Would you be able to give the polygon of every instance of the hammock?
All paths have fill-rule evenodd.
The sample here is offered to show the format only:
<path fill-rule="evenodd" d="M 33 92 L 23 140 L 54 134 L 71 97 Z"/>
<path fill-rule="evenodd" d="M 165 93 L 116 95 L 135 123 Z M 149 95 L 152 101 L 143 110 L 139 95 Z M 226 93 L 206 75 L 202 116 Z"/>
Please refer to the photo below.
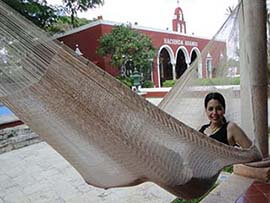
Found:
<path fill-rule="evenodd" d="M 75 56 L 72 50 L 60 43 L 51 40 L 45 33 L 17 14 L 1 2 L 0 7 L 0 23 L 1 45 L 8 54 L 1 53 L 0 80 L 0 100 L 14 112 L 20 119 L 45 140 L 68 161 L 82 176 L 86 182 L 96 187 L 107 188 L 137 185 L 146 181 L 152 181 L 177 196 L 188 199 L 200 196 L 209 190 L 224 167 L 231 164 L 251 162 L 262 159 L 255 145 L 248 149 L 240 149 L 222 144 L 200 133 L 153 105 L 124 86 L 111 76 L 89 61 Z"/>

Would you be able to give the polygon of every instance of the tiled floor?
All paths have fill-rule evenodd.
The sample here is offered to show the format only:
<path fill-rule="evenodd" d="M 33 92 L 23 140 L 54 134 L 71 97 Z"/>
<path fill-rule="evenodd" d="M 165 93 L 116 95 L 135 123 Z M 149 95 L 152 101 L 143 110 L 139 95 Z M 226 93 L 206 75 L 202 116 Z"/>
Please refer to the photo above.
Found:
<path fill-rule="evenodd" d="M 172 202 L 176 197 L 172 194 L 166 191 L 155 184 L 150 182 L 144 183 L 137 186 L 121 188 L 114 188 L 106 190 L 86 184 L 85 182 L 79 174 L 67 161 L 45 142 L 42 142 L 5 153 L 0 155 L 0 203 L 85 203 L 167 203 Z"/>
<path fill-rule="evenodd" d="M 236 202 L 237 203 L 270 203 L 270 183 L 264 183 L 256 181 L 254 181 L 244 194 L 242 194 Z"/>

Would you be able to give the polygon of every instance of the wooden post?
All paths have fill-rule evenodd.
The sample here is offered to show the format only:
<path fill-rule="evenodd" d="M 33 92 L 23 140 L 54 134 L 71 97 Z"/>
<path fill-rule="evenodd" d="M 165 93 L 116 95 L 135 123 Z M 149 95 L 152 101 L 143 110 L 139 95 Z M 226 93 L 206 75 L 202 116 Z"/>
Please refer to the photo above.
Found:
<path fill-rule="evenodd" d="M 241 126 L 248 136 L 254 140 L 261 151 L 263 158 L 269 158 L 268 145 L 268 135 L 267 106 L 267 49 L 266 42 L 267 44 L 266 33 L 266 0 L 238 0 L 243 2 L 240 11 L 240 77 L 241 99 Z M 244 165 L 234 165 L 234 173 L 240 175 L 262 180 L 266 182 L 269 181 L 270 168 L 269 159 L 266 164 L 260 168 Z M 259 161 L 258 166 L 261 165 Z"/>
<path fill-rule="evenodd" d="M 264 158 L 268 156 L 268 139 L 267 104 L 267 52 L 266 41 L 267 43 L 266 34 L 266 0 L 243 0 L 240 15 L 240 59 L 241 91 L 241 125 L 245 132 L 250 136 L 254 136 L 258 146 L 260 149 Z"/>

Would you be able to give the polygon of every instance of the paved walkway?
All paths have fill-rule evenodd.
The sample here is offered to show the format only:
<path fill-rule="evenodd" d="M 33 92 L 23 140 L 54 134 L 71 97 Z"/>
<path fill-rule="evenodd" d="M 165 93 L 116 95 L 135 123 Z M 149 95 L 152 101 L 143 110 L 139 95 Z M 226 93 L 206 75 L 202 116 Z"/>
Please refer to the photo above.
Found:
<path fill-rule="evenodd" d="M 104 190 L 87 185 L 75 169 L 44 141 L 33 145 L 9 152 L 0 155 L 0 203 L 85 203 L 100 203 L 111 203 L 115 202 L 120 203 L 137 203 L 141 202 L 154 203 L 168 203 L 175 199 L 175 196 L 174 196 L 153 183 L 145 183 L 141 185 L 133 187 Z"/>

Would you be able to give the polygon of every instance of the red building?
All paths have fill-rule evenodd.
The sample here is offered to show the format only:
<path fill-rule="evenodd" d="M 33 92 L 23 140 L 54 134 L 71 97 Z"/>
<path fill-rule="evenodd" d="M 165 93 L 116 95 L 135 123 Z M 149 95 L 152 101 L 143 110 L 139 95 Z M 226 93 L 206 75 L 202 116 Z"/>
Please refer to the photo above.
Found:
<path fill-rule="evenodd" d="M 186 23 L 184 19 L 183 11 L 179 6 L 174 11 L 175 17 L 172 21 L 173 31 L 150 28 L 133 25 L 132 28 L 137 30 L 142 33 L 149 36 L 152 40 L 153 46 L 157 49 L 156 57 L 152 60 L 152 69 L 151 78 L 155 85 L 155 87 L 161 87 L 163 82 L 166 80 L 178 79 L 196 58 L 198 58 L 197 73 L 198 71 L 198 78 L 214 77 L 217 62 L 225 55 L 226 48 L 225 43 L 216 41 L 215 43 L 219 44 L 218 48 L 209 52 L 206 56 L 202 56 L 201 53 L 204 48 L 208 43 L 209 39 L 194 36 L 186 34 Z M 99 45 L 99 41 L 100 37 L 109 32 L 117 25 L 124 24 L 104 20 L 100 17 L 98 20 L 67 32 L 57 37 L 57 39 L 63 42 L 73 49 L 79 51 L 87 58 L 106 71 L 115 76 L 120 73 L 118 70 L 110 65 L 108 57 L 102 57 L 97 54 L 96 51 Z"/>

